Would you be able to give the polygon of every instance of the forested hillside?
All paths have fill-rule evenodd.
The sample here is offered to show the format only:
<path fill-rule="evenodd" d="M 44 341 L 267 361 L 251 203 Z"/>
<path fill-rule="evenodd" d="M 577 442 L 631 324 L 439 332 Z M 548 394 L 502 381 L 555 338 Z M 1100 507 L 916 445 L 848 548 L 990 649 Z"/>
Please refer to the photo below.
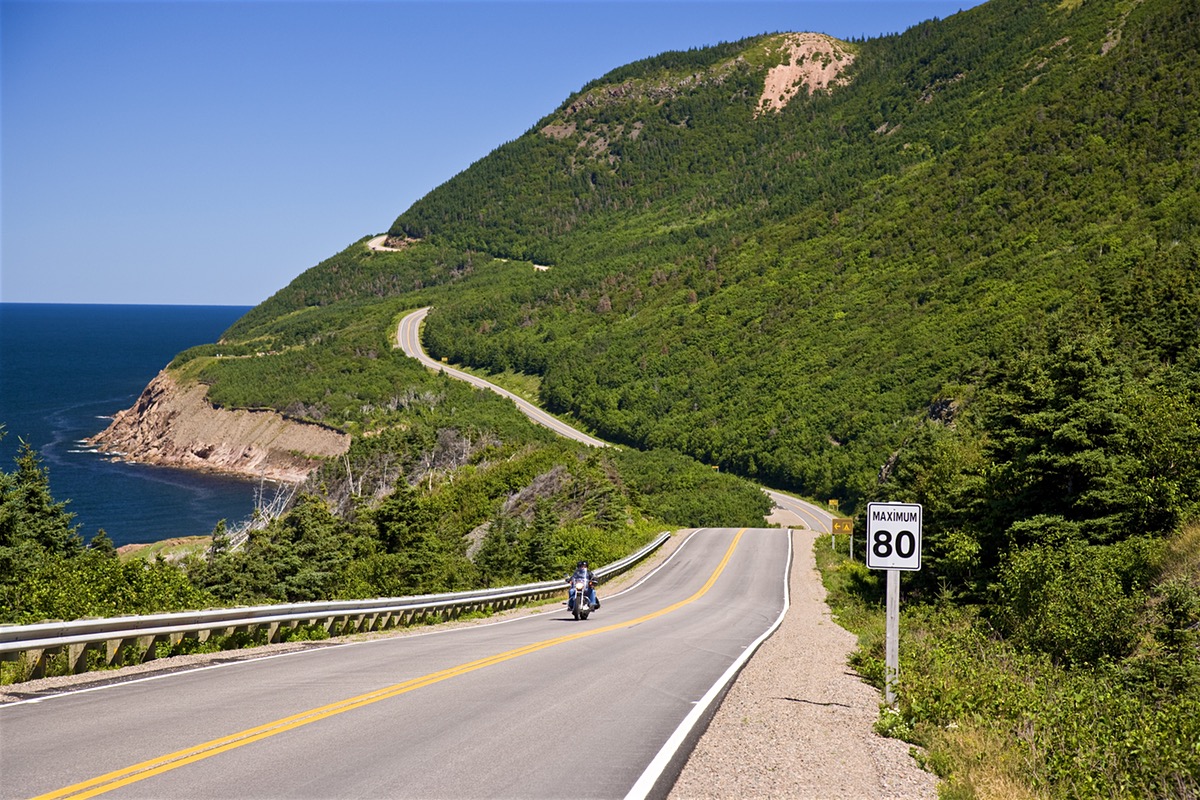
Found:
<path fill-rule="evenodd" d="M 311 480 L 300 524 L 355 542 L 354 569 L 327 563 L 287 585 L 320 594 L 326 572 L 351 593 L 455 585 L 455 574 L 500 581 L 558 567 L 541 549 L 547 530 L 581 532 L 551 546 L 623 547 L 647 529 L 659 498 L 675 524 L 737 524 L 758 512 L 741 483 L 711 484 L 711 504 L 680 503 L 702 482 L 739 476 L 860 511 L 868 500 L 911 500 L 925 504 L 925 565 L 905 582 L 927 628 L 954 645 L 910 644 L 914 691 L 892 731 L 933 748 L 968 797 L 971 756 L 937 750 L 948 724 L 970 726 L 981 750 L 1011 756 L 1031 795 L 1194 796 L 1200 789 L 1200 536 L 1200 4 L 1192 0 L 995 0 L 883 39 L 823 43 L 800 57 L 781 33 L 651 58 L 615 69 L 579 90 L 527 130 L 405 210 L 388 231 L 388 251 L 357 242 L 299 276 L 229 330 L 221 343 L 181 353 L 171 369 L 207 384 L 217 405 L 269 408 L 353 433 L 352 452 Z M 423 339 L 432 355 L 494 373 L 521 373 L 548 407 L 627 447 L 622 455 L 588 456 L 555 446 L 489 401 L 428 374 L 391 350 L 395 323 L 406 310 L 431 304 Z M 1090 735 L 1078 718 L 1041 716 L 1072 683 L 1112 706 L 1121 728 L 1090 723 L 1097 762 L 1133 746 L 1140 755 L 1112 769 L 1062 755 Z M 288 594 L 230 553 L 204 566 L 202 586 L 242 598 Z M 837 79 L 785 102 L 763 102 L 771 69 L 818 65 Z M 878 602 L 878 582 L 858 567 L 841 564 L 843 608 Z M 867 635 L 859 668 L 871 676 L 878 644 Z M 971 693 L 986 685 L 1017 698 L 1007 705 Z M 966 674 L 986 672 L 993 684 L 960 685 Z M 279 530 L 263 549 L 290 547 Z"/>
<path fill-rule="evenodd" d="M 432 304 L 424 335 L 428 350 L 455 363 L 538 376 L 541 400 L 612 440 L 642 449 L 667 448 L 778 488 L 838 500 L 851 512 L 874 498 L 906 497 L 930 507 L 925 583 L 975 593 L 988 586 L 1008 549 L 1059 537 L 1105 546 L 1142 533 L 1165 535 L 1193 516 L 1200 493 L 1200 236 L 1200 105 L 1197 91 L 1200 8 L 1168 0 L 1064 2 L 994 1 L 948 19 L 928 21 L 894 37 L 828 45 L 810 58 L 844 65 L 837 82 L 762 110 L 767 70 L 793 58 L 784 35 L 767 35 L 703 50 L 665 54 L 616 69 L 564 100 L 560 107 L 401 214 L 389 233 L 396 252 L 373 251 L 360 242 L 308 271 L 238 323 L 226 337 L 276 357 L 209 360 L 198 374 L 221 404 L 271 406 L 344 427 L 377 425 L 381 402 L 406 379 L 380 377 L 385 309 Z M 313 365 L 336 360 L 338 378 Z"/>
<path fill-rule="evenodd" d="M 436 306 L 424 330 L 427 348 L 452 362 L 539 375 L 542 400 L 613 440 L 642 448 L 667 447 L 765 483 L 857 507 L 914 470 L 930 436 L 965 436 L 994 448 L 1011 432 L 1013 393 L 1039 359 L 1043 371 L 1085 368 L 1050 361 L 1095 358 L 1115 420 L 1053 445 L 1124 463 L 1122 477 L 1098 499 L 1094 480 L 1112 481 L 1112 471 L 1091 465 L 1060 488 L 1055 472 L 1038 478 L 1056 489 L 987 488 L 1019 495 L 991 526 L 1002 531 L 1019 517 L 1053 512 L 1081 524 L 1094 516 L 1096 541 L 1112 539 L 1114 525 L 1172 526 L 1191 505 L 1198 476 L 1169 453 L 1188 449 L 1194 436 L 1200 284 L 1197 274 L 1197 5 L 1165 2 L 994 2 L 881 40 L 830 44 L 828 58 L 846 59 L 843 84 L 794 99 L 779 111 L 758 112 L 766 68 L 787 57 L 780 36 L 765 36 L 704 50 L 670 53 L 617 69 L 564 100 L 560 108 L 402 213 L 390 231 L 401 252 L 371 252 L 360 242 L 304 274 L 237 324 L 228 337 L 271 347 L 346 339 L 331 310 L 399 296 Z M 224 361 L 204 368 L 215 398 L 283 407 L 287 398 L 233 379 Z M 1031 390 L 1078 401 L 1080 388 L 1064 373 Z M 353 404 L 372 393 L 350 381 L 344 388 Z M 320 416 L 331 402 L 295 397 Z M 1141 452 L 1152 432 L 1157 457 Z"/>

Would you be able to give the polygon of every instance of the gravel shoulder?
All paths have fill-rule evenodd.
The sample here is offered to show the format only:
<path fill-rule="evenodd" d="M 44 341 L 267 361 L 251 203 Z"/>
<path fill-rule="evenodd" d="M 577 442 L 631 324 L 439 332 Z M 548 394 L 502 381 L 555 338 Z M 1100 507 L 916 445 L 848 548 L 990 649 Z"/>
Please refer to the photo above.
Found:
<path fill-rule="evenodd" d="M 878 736 L 873 730 L 881 702 L 880 694 L 857 677 L 846 663 L 856 644 L 855 637 L 833 622 L 813 554 L 816 532 L 794 529 L 794 557 L 790 582 L 790 608 L 780 628 L 760 647 L 736 679 L 684 767 L 669 796 L 674 800 L 709 798 L 914 798 L 937 798 L 937 777 L 918 768 L 907 743 Z M 420 634 L 429 628 L 411 628 L 382 634 L 369 634 L 317 642 L 286 643 L 238 651 L 180 656 L 116 670 L 49 678 L 0 687 L 0 704 L 211 665 L 327 646 L 354 639 Z M 657 553 L 634 570 L 603 585 L 601 596 L 610 595 L 638 580 L 669 556 L 685 537 L 677 534 Z M 545 612 L 547 605 L 514 610 L 482 620 L 446 623 L 444 627 L 484 624 L 513 616 Z"/>
<path fill-rule="evenodd" d="M 883 699 L 879 692 L 861 680 L 846 662 L 856 645 L 856 638 L 833 621 L 813 552 L 816 532 L 793 529 L 794 554 L 790 583 L 790 608 L 780 628 L 755 653 L 735 681 L 683 769 L 669 797 L 675 800 L 706 798 L 864 798 L 937 798 L 937 777 L 918 767 L 906 742 L 881 737 L 872 730 Z"/>

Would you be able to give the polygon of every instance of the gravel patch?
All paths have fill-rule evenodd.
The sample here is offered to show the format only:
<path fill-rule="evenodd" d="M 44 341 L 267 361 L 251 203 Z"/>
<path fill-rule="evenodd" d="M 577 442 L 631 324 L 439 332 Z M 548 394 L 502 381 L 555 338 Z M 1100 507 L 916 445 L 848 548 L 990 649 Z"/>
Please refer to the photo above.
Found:
<path fill-rule="evenodd" d="M 759 648 L 736 679 L 684 767 L 669 796 L 674 800 L 706 798 L 873 798 L 937 798 L 937 777 L 917 766 L 907 743 L 878 736 L 873 729 L 883 699 L 878 691 L 861 680 L 846 664 L 857 638 L 833 622 L 813 553 L 816 532 L 794 529 L 794 557 L 790 583 L 790 608 L 780 628 Z"/>

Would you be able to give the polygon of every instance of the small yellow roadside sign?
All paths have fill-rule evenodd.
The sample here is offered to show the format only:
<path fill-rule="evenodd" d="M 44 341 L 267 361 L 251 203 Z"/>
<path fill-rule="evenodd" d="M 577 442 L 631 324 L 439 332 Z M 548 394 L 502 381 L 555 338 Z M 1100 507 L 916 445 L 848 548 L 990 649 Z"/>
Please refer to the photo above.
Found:
<path fill-rule="evenodd" d="M 848 536 L 849 545 L 848 552 L 849 556 L 853 559 L 853 518 L 847 518 L 833 517 L 831 521 L 831 549 L 836 550 L 836 540 L 838 534 L 844 534 Z"/>

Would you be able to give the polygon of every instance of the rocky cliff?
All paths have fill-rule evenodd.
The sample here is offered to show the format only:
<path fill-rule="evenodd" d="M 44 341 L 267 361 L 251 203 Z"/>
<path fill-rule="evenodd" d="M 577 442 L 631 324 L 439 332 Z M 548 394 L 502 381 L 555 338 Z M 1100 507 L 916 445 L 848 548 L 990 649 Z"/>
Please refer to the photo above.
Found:
<path fill-rule="evenodd" d="M 206 399 L 207 389 L 202 385 L 180 386 L 167 372 L 161 372 L 145 389 L 134 406 L 117 414 L 108 428 L 88 441 L 102 451 L 130 461 L 229 473 L 288 482 L 301 482 L 323 459 L 342 455 L 349 448 L 350 436 L 320 426 L 289 420 L 274 411 L 226 410 L 213 407 Z"/>

